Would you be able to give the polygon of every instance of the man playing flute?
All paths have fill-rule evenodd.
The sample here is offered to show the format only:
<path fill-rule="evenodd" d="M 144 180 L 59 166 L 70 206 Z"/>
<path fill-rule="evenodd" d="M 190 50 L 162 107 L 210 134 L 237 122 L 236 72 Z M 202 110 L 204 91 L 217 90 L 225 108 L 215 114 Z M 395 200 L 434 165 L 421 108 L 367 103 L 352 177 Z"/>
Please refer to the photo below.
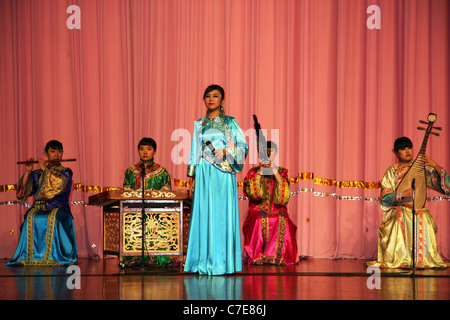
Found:
<path fill-rule="evenodd" d="M 26 212 L 18 245 L 13 257 L 6 265 L 43 265 L 47 266 L 76 264 L 78 255 L 73 217 L 69 205 L 69 200 L 72 184 L 72 170 L 61 165 L 63 153 L 63 146 L 61 142 L 52 139 L 45 145 L 44 154 L 48 160 L 38 159 L 40 168 L 33 171 L 33 158 L 27 160 L 25 173 L 20 179 L 17 186 L 17 197 L 22 204 L 30 196 L 34 195 L 34 205 Z"/>

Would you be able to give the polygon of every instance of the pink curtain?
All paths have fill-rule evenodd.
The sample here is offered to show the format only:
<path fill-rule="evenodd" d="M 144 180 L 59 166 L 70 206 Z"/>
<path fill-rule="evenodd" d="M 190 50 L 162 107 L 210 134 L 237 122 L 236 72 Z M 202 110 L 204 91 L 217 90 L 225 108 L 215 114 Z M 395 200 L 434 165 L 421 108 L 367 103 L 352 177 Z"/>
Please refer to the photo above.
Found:
<path fill-rule="evenodd" d="M 16 161 L 41 156 L 46 142 L 55 138 L 64 143 L 65 158 L 77 158 L 77 162 L 66 164 L 73 169 L 76 187 L 71 198 L 80 257 L 102 257 L 102 209 L 86 205 L 95 188 L 121 187 L 126 167 L 138 161 L 137 143 L 144 136 L 154 137 L 158 144 L 156 161 L 168 169 L 179 189 L 185 180 L 193 122 L 204 114 L 203 91 L 211 83 L 221 84 L 226 92 L 225 112 L 235 117 L 248 137 L 251 149 L 243 172 L 238 175 L 239 182 L 256 160 L 252 115 L 256 114 L 268 137 L 279 142 L 279 164 L 290 170 L 292 197 L 287 210 L 298 227 L 297 238 L 300 255 L 331 258 L 375 258 L 377 249 L 377 231 L 382 213 L 378 205 L 379 190 L 377 183 L 395 159 L 392 151 L 393 141 L 400 136 L 410 136 L 418 152 L 424 133 L 415 129 L 430 111 L 438 114 L 437 126 L 443 126 L 441 137 L 430 137 L 427 154 L 450 171 L 449 130 L 447 126 L 450 120 L 449 75 L 450 4 L 445 0 L 396 1 L 318 0 L 127 0 L 32 0 L 12 1 L 1 0 L 0 5 L 0 148 L 1 152 L 0 203 L 0 258 L 11 257 L 16 247 L 26 207 L 10 203 L 15 199 L 14 185 L 24 170 Z M 437 240 L 442 256 L 450 258 L 450 208 L 448 198 L 434 198 L 427 203 L 438 227 Z M 241 199 L 241 222 L 245 220 L 247 200 Z M 79 24 L 80 29 L 68 29 L 67 21 Z M 379 28 L 369 29 L 367 21 L 379 23 Z M 68 10 L 71 5 L 76 5 L 80 12 Z"/>

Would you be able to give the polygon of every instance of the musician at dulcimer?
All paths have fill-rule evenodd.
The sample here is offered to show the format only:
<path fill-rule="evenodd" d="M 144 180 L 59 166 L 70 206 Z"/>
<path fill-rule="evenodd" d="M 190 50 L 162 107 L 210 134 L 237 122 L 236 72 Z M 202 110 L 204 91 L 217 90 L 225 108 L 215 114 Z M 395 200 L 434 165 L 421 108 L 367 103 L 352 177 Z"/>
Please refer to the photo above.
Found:
<path fill-rule="evenodd" d="M 154 157 L 157 149 L 157 144 L 155 140 L 151 138 L 143 137 L 138 144 L 138 154 L 140 161 L 132 165 L 126 169 L 123 185 L 124 188 L 129 188 L 138 190 L 142 189 L 141 183 L 142 177 L 142 170 L 145 169 L 144 176 L 145 190 L 149 189 L 164 190 L 171 190 L 171 178 L 169 173 L 165 168 L 154 161 Z"/>
<path fill-rule="evenodd" d="M 413 195 L 413 189 L 409 188 L 400 193 L 395 191 L 413 163 L 413 145 L 410 139 L 406 137 L 402 137 L 395 140 L 393 150 L 399 161 L 388 168 L 382 180 L 380 206 L 384 212 L 378 234 L 378 259 L 368 264 L 386 268 L 409 268 L 413 266 L 419 268 L 448 268 L 450 264 L 444 261 L 438 251 L 436 239 L 437 228 L 432 216 L 426 207 L 415 209 L 416 217 L 414 224 L 412 219 L 413 213 L 411 202 Z M 450 194 L 450 177 L 448 173 L 429 157 L 421 154 L 418 159 L 420 165 L 425 168 L 425 179 L 427 187 L 432 189 L 442 194 Z M 414 260 L 412 254 L 413 224 L 416 231 L 415 235 Z"/>
<path fill-rule="evenodd" d="M 76 264 L 78 256 L 73 216 L 69 205 L 69 200 L 72 184 L 72 170 L 61 165 L 63 153 L 63 144 L 56 140 L 50 140 L 44 148 L 44 154 L 47 160 L 30 158 L 25 162 L 25 172 L 18 182 L 17 187 L 17 198 L 22 204 L 30 196 L 34 196 L 34 202 L 31 208 L 25 214 L 18 245 L 13 257 L 6 265 L 20 265 L 24 266 L 33 265 L 47 266 Z M 33 170 L 33 166 L 37 162 L 39 166 L 38 170 Z"/>
<path fill-rule="evenodd" d="M 171 177 L 167 169 L 154 161 L 154 159 L 157 149 L 157 144 L 155 140 L 144 136 L 139 142 L 137 148 L 140 161 L 126 168 L 123 184 L 123 188 L 126 189 L 142 190 L 142 174 L 144 170 L 144 191 L 152 189 L 157 190 L 171 190 Z M 176 258 L 163 255 L 154 257 L 154 261 L 150 261 L 155 267 L 169 267 L 178 266 L 179 262 Z M 142 257 L 131 257 L 125 256 L 123 261 L 124 265 L 128 266 L 142 263 L 138 261 Z"/>

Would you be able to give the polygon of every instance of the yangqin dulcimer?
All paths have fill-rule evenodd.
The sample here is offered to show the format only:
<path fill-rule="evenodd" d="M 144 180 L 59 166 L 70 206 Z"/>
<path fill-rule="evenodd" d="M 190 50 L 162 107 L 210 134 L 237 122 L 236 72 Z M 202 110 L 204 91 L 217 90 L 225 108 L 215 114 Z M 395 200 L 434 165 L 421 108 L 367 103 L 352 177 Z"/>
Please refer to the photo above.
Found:
<path fill-rule="evenodd" d="M 417 129 L 426 131 L 421 147 L 417 156 L 410 168 L 400 183 L 397 187 L 396 192 L 402 192 L 411 188 L 414 180 L 415 191 L 414 194 L 414 204 L 412 198 L 408 201 L 406 201 L 404 205 L 408 207 L 413 207 L 416 209 L 420 209 L 424 207 L 427 199 L 427 192 L 426 173 L 423 158 L 419 156 L 425 155 L 425 153 L 430 133 L 439 137 L 439 134 L 432 131 L 432 129 L 441 130 L 443 129 L 439 127 L 432 127 L 437 118 L 436 114 L 430 113 L 427 118 L 428 121 L 420 120 L 420 123 L 426 124 L 427 128 L 418 127 Z"/>
<path fill-rule="evenodd" d="M 89 205 L 100 206 L 104 206 L 109 205 L 118 201 L 125 200 L 142 200 L 142 190 L 135 190 L 127 188 L 118 188 L 115 190 L 111 190 L 96 194 L 89 197 Z M 149 189 L 145 191 L 145 200 L 189 200 L 190 196 L 187 190 L 161 190 Z"/>

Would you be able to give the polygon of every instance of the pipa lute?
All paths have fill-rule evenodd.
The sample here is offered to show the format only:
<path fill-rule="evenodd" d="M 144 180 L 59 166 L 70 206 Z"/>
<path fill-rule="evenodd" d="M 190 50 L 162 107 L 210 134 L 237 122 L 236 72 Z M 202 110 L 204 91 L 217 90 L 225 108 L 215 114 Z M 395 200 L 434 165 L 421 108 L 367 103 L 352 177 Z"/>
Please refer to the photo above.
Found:
<path fill-rule="evenodd" d="M 410 168 L 403 178 L 399 185 L 397 187 L 396 192 L 402 192 L 406 190 L 411 189 L 412 182 L 415 178 L 415 184 L 414 209 L 420 209 L 424 207 L 426 202 L 427 194 L 426 174 L 424 164 L 423 158 L 418 156 L 426 154 L 425 153 L 430 133 L 439 136 L 439 134 L 432 131 L 433 125 L 437 118 L 437 114 L 431 113 L 427 117 L 428 121 L 420 120 L 420 123 L 427 124 L 427 128 L 418 127 L 417 129 L 422 130 L 426 130 L 424 138 L 421 147 L 417 156 Z M 411 197 L 410 201 L 405 203 L 406 206 L 411 207 L 413 206 L 413 202 Z M 441 130 L 443 128 L 437 127 L 433 128 L 437 130 Z"/>

